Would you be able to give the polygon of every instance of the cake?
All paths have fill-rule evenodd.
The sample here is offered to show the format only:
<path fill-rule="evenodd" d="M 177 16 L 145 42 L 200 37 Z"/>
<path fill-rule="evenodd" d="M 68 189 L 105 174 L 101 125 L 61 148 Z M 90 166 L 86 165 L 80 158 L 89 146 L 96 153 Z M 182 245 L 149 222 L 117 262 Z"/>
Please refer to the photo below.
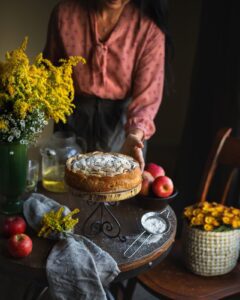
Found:
<path fill-rule="evenodd" d="M 92 153 L 78 154 L 68 159 L 66 163 L 65 176 L 65 181 L 69 186 L 84 192 L 118 192 L 132 189 L 140 185 L 142 181 L 141 170 L 138 162 L 132 158 L 132 157 L 117 153 L 91 152 Z"/>

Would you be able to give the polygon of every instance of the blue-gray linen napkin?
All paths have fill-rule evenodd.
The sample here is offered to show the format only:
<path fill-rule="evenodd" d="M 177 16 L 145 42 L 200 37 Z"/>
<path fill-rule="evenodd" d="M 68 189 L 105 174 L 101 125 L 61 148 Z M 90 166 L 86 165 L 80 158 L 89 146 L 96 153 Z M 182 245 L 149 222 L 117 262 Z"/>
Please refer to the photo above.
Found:
<path fill-rule="evenodd" d="M 72 234 L 68 236 L 60 236 L 52 235 L 51 238 L 59 239 L 51 251 L 47 259 L 46 270 L 50 293 L 53 299 L 60 300 L 107 300 L 105 289 L 109 284 L 120 272 L 116 262 L 110 255 L 88 239 L 83 236 Z M 23 213 L 28 223 L 34 230 L 38 231 L 41 227 L 41 220 L 43 215 L 47 212 L 51 210 L 57 211 L 61 205 L 55 201 L 41 194 L 33 193 L 24 203 Z M 64 214 L 71 212 L 65 205 Z"/>

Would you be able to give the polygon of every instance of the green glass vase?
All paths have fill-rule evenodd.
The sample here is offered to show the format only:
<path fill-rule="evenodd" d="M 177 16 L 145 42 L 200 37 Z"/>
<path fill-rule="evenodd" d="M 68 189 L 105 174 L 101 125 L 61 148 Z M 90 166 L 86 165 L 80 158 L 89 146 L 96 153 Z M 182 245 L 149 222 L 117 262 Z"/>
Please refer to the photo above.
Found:
<path fill-rule="evenodd" d="M 26 185 L 27 165 L 27 146 L 19 143 L 0 143 L 0 193 L 4 200 L 0 207 L 0 212 L 8 215 L 22 213 L 22 208 L 23 202 L 21 198 L 25 190 Z"/>

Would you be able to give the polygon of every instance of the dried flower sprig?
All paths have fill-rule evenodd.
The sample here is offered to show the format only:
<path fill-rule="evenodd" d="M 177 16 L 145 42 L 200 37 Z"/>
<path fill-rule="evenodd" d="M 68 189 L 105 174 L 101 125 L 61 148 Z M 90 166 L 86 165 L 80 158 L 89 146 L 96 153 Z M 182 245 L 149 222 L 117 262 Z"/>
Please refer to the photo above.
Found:
<path fill-rule="evenodd" d="M 26 144 L 35 142 L 36 138 L 42 131 L 50 118 L 57 122 L 61 121 L 66 122 L 66 117 L 70 115 L 75 107 L 73 103 L 74 95 L 74 88 L 72 76 L 73 67 L 79 63 L 86 64 L 85 59 L 79 56 L 69 57 L 69 59 L 60 59 L 58 66 L 53 65 L 48 59 L 44 59 L 41 52 L 31 64 L 26 52 L 28 39 L 26 37 L 20 47 L 10 52 L 6 52 L 5 62 L 0 61 L 0 142 L 16 142 Z"/>
<path fill-rule="evenodd" d="M 205 231 L 225 231 L 233 229 L 240 229 L 240 209 L 232 207 L 228 207 L 218 203 L 214 202 L 210 203 L 211 202 L 204 202 L 196 203 L 196 204 L 189 206 L 184 209 L 184 216 L 192 227 L 196 227 Z"/>
<path fill-rule="evenodd" d="M 71 217 L 76 214 L 80 212 L 80 210 L 76 208 L 71 212 L 64 216 L 63 214 L 64 210 L 64 207 L 60 207 L 57 211 L 52 210 L 44 215 L 42 219 L 42 227 L 38 234 L 39 237 L 44 236 L 42 237 L 47 237 L 51 233 L 62 233 L 71 231 L 78 222 L 78 218 L 74 219 Z"/>

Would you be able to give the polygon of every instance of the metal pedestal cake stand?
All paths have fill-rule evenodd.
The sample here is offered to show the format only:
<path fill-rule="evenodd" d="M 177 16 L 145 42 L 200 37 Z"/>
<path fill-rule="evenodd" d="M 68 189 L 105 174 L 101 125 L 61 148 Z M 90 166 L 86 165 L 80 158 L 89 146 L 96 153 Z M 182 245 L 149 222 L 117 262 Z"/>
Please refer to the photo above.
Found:
<path fill-rule="evenodd" d="M 123 191 L 103 193 L 93 193 L 83 192 L 70 187 L 70 191 L 73 195 L 85 200 L 89 206 L 94 207 L 91 213 L 86 219 L 83 224 L 82 230 L 84 235 L 90 238 L 102 233 L 109 238 L 117 238 L 124 243 L 126 241 L 126 237 L 121 234 L 121 224 L 111 211 L 111 207 L 117 205 L 119 201 L 122 201 L 133 197 L 138 194 L 141 189 L 141 184 L 132 189 Z M 99 214 L 99 218 L 95 217 Z"/>

